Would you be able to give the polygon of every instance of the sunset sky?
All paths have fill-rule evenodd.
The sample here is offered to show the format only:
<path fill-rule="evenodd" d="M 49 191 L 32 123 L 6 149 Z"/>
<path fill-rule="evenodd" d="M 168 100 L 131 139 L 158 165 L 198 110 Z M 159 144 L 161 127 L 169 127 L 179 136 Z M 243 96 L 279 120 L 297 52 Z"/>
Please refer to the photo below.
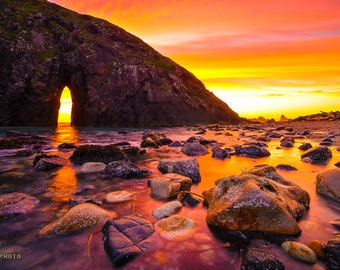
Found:
<path fill-rule="evenodd" d="M 278 119 L 283 114 L 289 118 L 325 111 L 340 110 L 340 0 L 332 0 L 197 0 L 168 1 L 158 0 L 90 0 L 86 1 L 64 0 L 50 0 L 50 1 L 83 14 L 88 14 L 108 20 L 140 38 L 163 54 L 169 57 L 196 75 L 205 85 L 209 89 L 222 99 L 241 116 L 250 118 L 261 116 Z"/>

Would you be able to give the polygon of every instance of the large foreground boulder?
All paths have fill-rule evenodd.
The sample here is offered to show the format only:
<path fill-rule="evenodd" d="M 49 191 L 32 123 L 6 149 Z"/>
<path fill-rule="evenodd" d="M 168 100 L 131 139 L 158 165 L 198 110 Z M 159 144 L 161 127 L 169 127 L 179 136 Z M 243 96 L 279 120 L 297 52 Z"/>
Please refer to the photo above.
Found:
<path fill-rule="evenodd" d="M 209 191 L 203 194 L 208 200 L 209 206 L 206 220 L 209 225 L 226 230 L 237 231 L 253 231 L 289 235 L 298 235 L 301 231 L 296 220 L 302 216 L 309 208 L 310 200 L 309 194 L 298 186 L 294 185 L 289 186 L 281 184 L 269 178 L 256 176 L 252 174 L 247 173 L 239 176 L 231 176 L 217 181 L 217 186 Z"/>
<path fill-rule="evenodd" d="M 107 21 L 74 12 L 47 1 L 39 0 L 1 0 L 0 23 L 1 34 L 0 41 L 0 126 L 40 125 L 57 125 L 61 94 L 65 85 L 70 89 L 73 103 L 71 121 L 74 126 L 175 126 L 202 123 L 240 121 L 239 116 L 211 92 L 191 73 L 168 58 L 163 56 L 140 39 Z"/>
<path fill-rule="evenodd" d="M 36 198 L 26 194 L 17 192 L 13 192 L 15 193 L 12 193 L 0 195 L 0 221 L 5 220 L 10 218 L 21 214 L 25 214 L 30 212 L 39 204 L 39 200 Z"/>
<path fill-rule="evenodd" d="M 316 177 L 316 189 L 317 193 L 321 194 L 327 197 L 340 201 L 340 169 L 336 169 L 326 170 L 319 173 Z"/>
<path fill-rule="evenodd" d="M 129 261 L 133 259 L 147 249 L 147 247 L 150 243 L 150 236 L 154 233 L 154 229 L 152 225 L 149 221 L 144 218 L 137 216 L 132 215 L 128 216 L 124 216 L 120 217 L 107 221 L 102 230 L 103 238 L 104 248 L 113 265 L 116 266 L 120 266 Z"/>

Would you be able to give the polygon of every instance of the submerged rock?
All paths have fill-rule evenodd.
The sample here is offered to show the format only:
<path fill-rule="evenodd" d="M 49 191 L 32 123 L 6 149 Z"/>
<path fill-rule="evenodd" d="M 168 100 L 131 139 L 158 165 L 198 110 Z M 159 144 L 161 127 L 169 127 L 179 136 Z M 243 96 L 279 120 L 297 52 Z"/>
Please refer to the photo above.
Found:
<path fill-rule="evenodd" d="M 163 199 L 169 198 L 176 195 L 178 192 L 185 191 L 190 191 L 192 183 L 192 181 L 190 178 L 183 175 L 178 174 L 174 173 L 167 173 L 163 175 L 152 179 L 148 179 L 148 186 L 150 187 L 151 191 L 151 196 L 156 198 Z"/>
<path fill-rule="evenodd" d="M 296 219 L 301 217 L 309 208 L 310 198 L 308 193 L 296 185 L 289 186 L 276 182 L 269 178 L 261 177 L 247 173 L 239 176 L 231 176 L 218 180 L 216 188 L 212 188 L 209 192 L 204 193 L 206 200 L 209 204 L 206 220 L 209 225 L 225 230 L 238 231 L 254 231 L 280 234 L 291 235 L 298 235 L 301 231 L 298 225 Z"/>
<path fill-rule="evenodd" d="M 137 216 L 129 215 L 131 216 L 124 216 L 120 217 L 107 221 L 102 229 L 103 237 L 104 248 L 113 265 L 116 266 L 120 266 L 135 258 L 137 256 L 143 253 L 151 242 L 150 237 L 154 233 L 154 229 L 152 225 L 149 221 L 144 218 Z"/>
<path fill-rule="evenodd" d="M 190 238 L 195 234 L 197 230 L 197 226 L 196 222 L 191 219 L 188 218 L 180 215 L 172 215 L 172 216 L 162 219 L 156 222 L 155 226 L 155 230 L 159 233 L 161 237 L 168 240 L 177 241 L 184 241 Z"/>
<path fill-rule="evenodd" d="M 278 169 L 288 171 L 293 171 L 297 170 L 297 168 L 291 165 L 287 164 L 280 164 L 275 167 Z"/>
<path fill-rule="evenodd" d="M 306 159 L 312 163 L 315 164 L 323 164 L 329 160 L 331 157 L 332 159 L 332 154 L 331 150 L 324 146 L 317 146 L 319 147 L 314 147 L 308 150 L 301 155 L 301 157 L 303 161 Z"/>
<path fill-rule="evenodd" d="M 117 147 L 112 145 L 103 146 L 97 145 L 83 145 L 76 148 L 70 158 L 71 162 L 75 164 L 83 164 L 87 162 L 102 162 L 107 164 L 108 163 L 119 160 L 126 160 L 128 159 L 126 155 Z"/>
<path fill-rule="evenodd" d="M 113 212 L 104 209 L 100 207 L 90 203 L 82 203 L 84 204 L 79 204 L 70 209 L 66 214 L 46 226 L 40 231 L 39 235 L 42 236 L 50 234 L 67 234 L 80 231 L 85 229 L 89 227 L 95 226 L 99 224 L 116 217 L 117 215 Z"/>
<path fill-rule="evenodd" d="M 201 176 L 199 170 L 199 164 L 197 160 L 196 159 L 188 158 L 171 158 L 167 159 L 163 159 L 159 161 L 158 168 L 162 173 L 175 173 L 183 175 L 188 177 L 191 178 L 193 183 L 199 183 L 201 180 Z"/>
<path fill-rule="evenodd" d="M 113 203 L 127 201 L 132 199 L 133 195 L 133 193 L 126 191 L 113 191 L 115 192 L 111 192 L 106 195 L 106 201 L 110 203 Z"/>
<path fill-rule="evenodd" d="M 168 202 L 157 208 L 152 211 L 152 217 L 153 215 L 156 219 L 160 219 L 168 217 L 180 211 L 183 205 L 182 204 L 182 203 L 177 200 L 172 201 Z"/>
<path fill-rule="evenodd" d="M 30 212 L 39 204 L 39 200 L 36 198 L 26 194 L 17 192 L 13 192 L 15 193 L 11 193 L 0 195 L 0 221 L 6 220 L 10 218 L 21 214 L 25 214 Z"/>
<path fill-rule="evenodd" d="M 85 173 L 96 173 L 105 171 L 106 167 L 106 164 L 102 162 L 85 162 L 81 167 L 76 170 L 76 172 L 80 174 Z"/>
<path fill-rule="evenodd" d="M 47 171 L 57 169 L 65 165 L 66 165 L 66 160 L 65 160 L 62 158 L 55 156 L 52 156 L 48 157 L 44 157 L 38 160 L 34 167 L 34 170 L 39 171 Z"/>
<path fill-rule="evenodd" d="M 313 250 L 306 246 L 300 243 L 293 241 L 284 241 L 281 246 L 288 254 L 297 259 L 304 262 L 311 263 L 313 264 L 317 262 L 317 257 Z"/>
<path fill-rule="evenodd" d="M 281 250 L 275 245 L 267 241 L 260 239 L 253 239 L 248 246 L 244 256 L 242 262 L 240 269 L 245 270 L 264 270 L 262 269 L 271 270 L 284 270 L 285 268 L 283 263 L 279 259 L 281 254 Z"/>
<path fill-rule="evenodd" d="M 305 151 L 314 147 L 312 145 L 311 143 L 304 143 L 298 147 L 300 148 L 298 149 Z"/>
<path fill-rule="evenodd" d="M 336 168 L 337 169 L 326 170 L 319 173 L 316 177 L 316 189 L 317 193 L 318 193 L 335 200 L 340 201 L 340 169 Z"/>
<path fill-rule="evenodd" d="M 150 174 L 150 171 L 141 168 L 129 161 L 125 160 L 118 160 L 120 161 L 115 161 L 108 164 L 105 169 L 106 173 L 113 177 L 124 178 L 124 179 L 135 178 L 143 178 Z"/>

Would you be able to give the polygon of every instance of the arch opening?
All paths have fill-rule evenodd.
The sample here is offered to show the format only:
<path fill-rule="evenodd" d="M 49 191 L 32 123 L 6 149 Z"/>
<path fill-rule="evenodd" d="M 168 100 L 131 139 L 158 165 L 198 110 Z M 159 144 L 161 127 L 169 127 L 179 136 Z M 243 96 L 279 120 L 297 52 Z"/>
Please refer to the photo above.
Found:
<path fill-rule="evenodd" d="M 58 115 L 58 125 L 62 123 L 71 125 L 72 106 L 73 106 L 71 93 L 70 89 L 66 86 L 65 86 L 62 92 L 60 99 L 60 105 Z"/>

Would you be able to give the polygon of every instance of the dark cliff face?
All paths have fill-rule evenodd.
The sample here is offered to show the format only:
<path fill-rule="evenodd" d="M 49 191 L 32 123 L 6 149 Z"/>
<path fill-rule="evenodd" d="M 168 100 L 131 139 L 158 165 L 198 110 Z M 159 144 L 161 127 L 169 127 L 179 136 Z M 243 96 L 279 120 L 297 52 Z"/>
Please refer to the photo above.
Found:
<path fill-rule="evenodd" d="M 163 56 L 139 39 L 120 28 L 101 19 L 79 14 L 43 0 L 0 0 L 0 126 L 23 125 L 56 125 L 62 90 L 66 85 L 70 88 L 73 102 L 72 117 L 72 124 L 80 126 L 166 126 L 187 125 L 199 123 L 236 122 L 240 119 L 237 114 L 205 88 L 203 84 L 189 72 L 169 59 Z"/>

